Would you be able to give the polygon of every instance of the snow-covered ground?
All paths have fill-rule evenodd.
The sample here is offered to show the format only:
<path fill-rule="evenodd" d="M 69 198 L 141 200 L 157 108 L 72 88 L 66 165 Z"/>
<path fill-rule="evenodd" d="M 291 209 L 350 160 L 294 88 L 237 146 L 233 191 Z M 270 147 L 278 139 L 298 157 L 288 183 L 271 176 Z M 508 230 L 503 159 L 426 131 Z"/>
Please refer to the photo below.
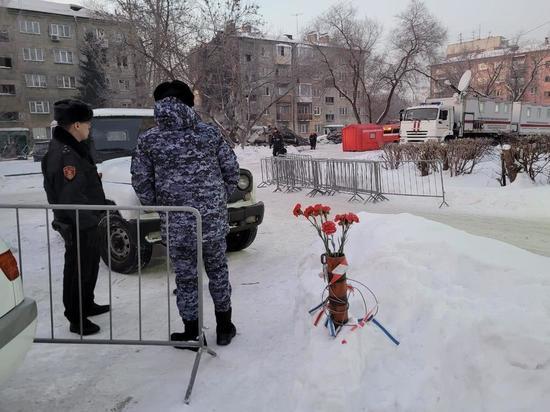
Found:
<path fill-rule="evenodd" d="M 273 188 L 257 189 L 257 197 L 266 203 L 266 215 L 255 243 L 247 250 L 229 255 L 235 320 L 239 333 L 230 347 L 216 348 L 213 309 L 206 290 L 205 314 L 208 339 L 219 357 L 203 356 L 190 407 L 182 404 L 194 354 L 169 348 L 59 345 L 35 344 L 18 372 L 0 390 L 0 411 L 177 411 L 182 410 L 213 411 L 310 411 L 341 410 L 398 411 L 546 411 L 550 402 L 550 259 L 493 239 L 476 236 L 432 220 L 447 221 L 474 234 L 484 230 L 480 222 L 487 222 L 486 235 L 507 241 L 505 231 L 539 230 L 541 254 L 548 250 L 550 186 L 513 185 L 508 188 L 498 188 L 492 164 L 486 162 L 475 175 L 445 180 L 450 206 L 439 210 L 437 201 L 394 198 L 379 204 L 346 203 L 348 196 L 308 199 L 304 193 L 272 193 Z M 347 255 L 350 265 L 349 276 L 370 286 L 380 301 L 379 321 L 402 343 L 397 347 L 375 326 L 370 324 L 352 333 L 346 330 L 335 340 L 321 327 L 315 328 L 307 311 L 319 302 L 324 284 L 318 276 L 321 247 L 310 225 L 290 214 L 296 202 L 330 204 L 335 212 L 357 211 L 362 222 L 352 229 Z M 49 335 L 48 269 L 43 212 L 22 212 L 23 263 L 26 294 L 39 302 L 40 336 Z M 166 282 L 161 248 L 143 274 L 144 337 L 166 337 Z M 113 320 L 116 337 L 137 338 L 137 277 L 113 274 Z M 0 178 L 0 203 L 24 202 L 41 203 L 45 201 L 40 175 Z M 62 316 L 61 293 L 62 242 L 52 233 L 55 332 L 57 336 L 70 336 Z M 236 149 L 242 166 L 251 169 L 259 180 L 260 158 L 269 154 L 268 148 Z M 339 145 L 326 144 L 306 153 L 324 157 L 375 158 L 381 153 L 342 153 Z M 0 175 L 38 172 L 37 162 L 0 162 Z M 12 213 L 0 212 L 0 235 L 16 245 Z M 102 304 L 108 296 L 106 267 L 102 267 L 96 296 Z M 108 336 L 108 315 L 95 318 L 102 327 L 102 337 Z M 181 327 L 172 301 L 172 329 Z M 353 317 L 363 315 L 357 300 L 352 305 Z M 472 230 L 459 224 L 468 217 Z M 512 237 L 512 242 L 522 246 L 521 239 Z M 429 215 L 431 221 L 417 215 Z"/>

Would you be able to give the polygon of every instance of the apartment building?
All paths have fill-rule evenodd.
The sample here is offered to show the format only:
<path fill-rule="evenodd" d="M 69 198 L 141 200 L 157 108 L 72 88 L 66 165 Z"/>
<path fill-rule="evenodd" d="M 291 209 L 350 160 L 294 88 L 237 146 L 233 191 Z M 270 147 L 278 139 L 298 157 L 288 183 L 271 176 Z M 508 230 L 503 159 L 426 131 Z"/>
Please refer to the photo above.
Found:
<path fill-rule="evenodd" d="M 514 100 L 538 104 L 550 105 L 550 42 L 548 36 L 544 41 L 521 47 L 511 43 L 502 36 L 492 36 L 491 37 L 448 45 L 446 57 L 444 61 L 431 67 L 431 96 L 436 97 L 448 97 L 455 92 L 443 84 L 447 80 L 456 85 L 461 75 L 467 70 L 472 70 L 472 78 L 471 87 L 475 90 L 486 95 L 504 100 Z"/>
<path fill-rule="evenodd" d="M 51 137 L 50 125 L 53 119 L 53 105 L 56 100 L 78 96 L 78 87 L 81 75 L 80 65 L 82 61 L 81 52 L 85 35 L 91 32 L 100 42 L 103 52 L 108 91 L 107 107 L 142 107 L 144 83 L 140 81 L 135 65 L 137 59 L 123 47 L 124 33 L 119 26 L 96 17 L 92 11 L 79 6 L 35 0 L 0 0 L 0 151 L 6 143 L 25 135 L 29 142 L 33 139 L 43 139 Z"/>
<path fill-rule="evenodd" d="M 240 116 L 243 121 L 261 116 L 256 125 L 286 127 L 305 137 L 314 132 L 322 135 L 328 128 L 339 127 L 356 122 L 351 105 L 333 86 L 332 80 L 319 58 L 316 47 L 321 45 L 330 49 L 328 36 L 311 33 L 308 41 L 298 41 L 290 35 L 272 36 L 255 31 L 252 27 L 244 27 L 240 30 L 236 30 L 231 42 L 219 50 L 224 59 L 235 58 L 230 67 L 237 66 L 239 74 L 237 85 L 232 86 L 246 97 L 241 100 Z M 197 88 L 201 103 L 207 106 L 212 95 L 210 88 L 216 77 L 205 73 L 208 80 L 201 91 L 200 82 Z M 212 64 L 214 52 L 194 62 L 198 71 L 218 71 L 218 65 Z M 337 73 L 339 84 L 344 84 L 347 77 L 351 82 L 351 77 L 342 64 Z M 231 78 L 232 74 L 227 72 L 226 77 Z M 362 116 L 362 122 L 366 121 L 366 116 Z M 210 48 L 216 47 L 211 43 Z"/>

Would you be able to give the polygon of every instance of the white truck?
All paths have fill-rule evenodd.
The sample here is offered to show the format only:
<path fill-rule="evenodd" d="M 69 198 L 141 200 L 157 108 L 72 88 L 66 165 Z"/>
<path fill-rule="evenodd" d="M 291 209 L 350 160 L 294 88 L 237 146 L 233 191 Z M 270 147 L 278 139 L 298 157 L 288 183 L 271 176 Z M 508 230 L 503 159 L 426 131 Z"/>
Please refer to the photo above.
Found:
<path fill-rule="evenodd" d="M 509 102 L 483 97 L 468 96 L 465 92 L 468 88 L 471 74 L 467 72 L 458 87 L 454 88 L 457 92 L 452 98 L 427 99 L 424 104 L 407 108 L 401 114 L 400 137 L 400 143 L 435 141 L 441 142 L 463 137 L 491 137 L 496 138 L 508 135 L 522 136 L 529 135 L 550 135 L 550 106 L 546 106 L 520 102 Z"/>

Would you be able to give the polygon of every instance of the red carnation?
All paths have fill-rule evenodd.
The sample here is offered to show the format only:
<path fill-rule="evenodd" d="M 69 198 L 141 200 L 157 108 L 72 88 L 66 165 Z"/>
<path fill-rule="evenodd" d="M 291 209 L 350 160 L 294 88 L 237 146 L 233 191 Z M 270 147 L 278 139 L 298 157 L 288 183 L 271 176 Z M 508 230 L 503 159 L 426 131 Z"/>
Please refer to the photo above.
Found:
<path fill-rule="evenodd" d="M 303 214 L 305 218 L 308 218 L 313 214 L 314 210 L 312 206 L 308 206 L 304 211 Z"/>
<path fill-rule="evenodd" d="M 354 223 L 359 223 L 359 219 L 357 215 L 353 213 L 348 213 L 346 216 L 346 220 L 350 223 L 356 222 Z"/>
<path fill-rule="evenodd" d="M 299 217 L 298 216 L 303 214 L 303 213 L 301 209 L 301 204 L 299 203 L 297 204 L 296 204 L 293 210 L 293 213 L 295 217 Z"/>
<path fill-rule="evenodd" d="M 323 212 L 323 206 L 321 204 L 317 204 L 313 206 L 313 214 L 316 216 L 318 216 L 322 214 Z"/>
<path fill-rule="evenodd" d="M 322 208 L 322 212 L 325 214 L 329 214 L 331 210 L 332 209 L 328 206 L 323 205 Z"/>
<path fill-rule="evenodd" d="M 327 221 L 322 224 L 322 230 L 325 234 L 330 235 L 334 234 L 337 230 L 336 224 L 335 223 L 331 221 Z"/>

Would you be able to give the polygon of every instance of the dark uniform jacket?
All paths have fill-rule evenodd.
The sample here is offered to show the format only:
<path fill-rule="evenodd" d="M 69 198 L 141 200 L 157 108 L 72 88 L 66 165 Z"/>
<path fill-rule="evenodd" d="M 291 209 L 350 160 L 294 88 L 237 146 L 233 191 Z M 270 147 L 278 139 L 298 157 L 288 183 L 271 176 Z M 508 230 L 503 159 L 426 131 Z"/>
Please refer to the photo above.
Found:
<path fill-rule="evenodd" d="M 78 142 L 71 134 L 61 127 L 55 127 L 48 151 L 42 161 L 42 171 L 44 178 L 44 186 L 49 204 L 69 204 L 106 205 L 106 200 L 101 181 L 94 161 L 86 144 L 82 142 Z M 79 230 L 85 230 L 98 226 L 100 211 L 88 211 L 80 210 L 79 215 Z M 55 220 L 76 227 L 76 211 L 62 210 L 54 210 Z"/>

